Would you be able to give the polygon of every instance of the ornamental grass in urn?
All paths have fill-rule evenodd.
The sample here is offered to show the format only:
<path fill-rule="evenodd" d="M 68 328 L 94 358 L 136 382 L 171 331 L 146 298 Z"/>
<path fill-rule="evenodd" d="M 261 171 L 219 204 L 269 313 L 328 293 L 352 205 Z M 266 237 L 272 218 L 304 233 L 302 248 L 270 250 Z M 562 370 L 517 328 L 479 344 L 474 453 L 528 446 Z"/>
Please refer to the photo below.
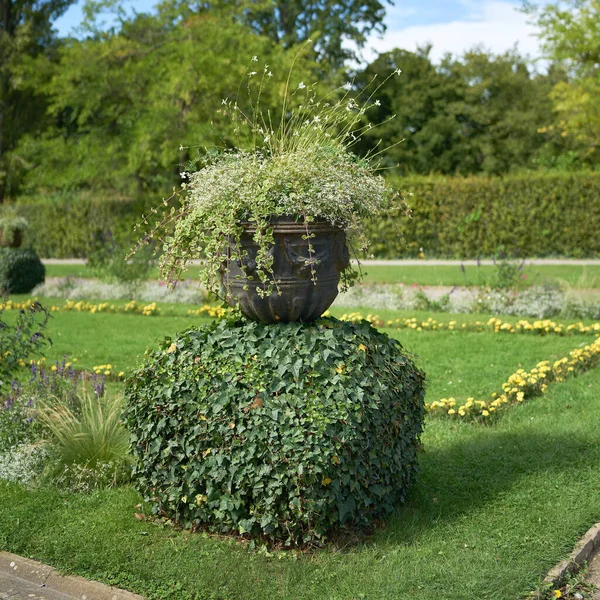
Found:
<path fill-rule="evenodd" d="M 380 174 L 377 155 L 358 157 L 351 150 L 364 131 L 372 127 L 364 118 L 366 111 L 380 102 L 375 98 L 379 85 L 366 99 L 351 95 L 351 83 L 318 98 L 315 86 L 293 81 L 293 65 L 288 74 L 279 118 L 263 113 L 257 100 L 248 114 L 235 100 L 223 99 L 220 113 L 233 121 L 237 135 L 244 130 L 249 134 L 241 146 L 223 150 L 209 149 L 200 156 L 199 168 L 188 167 L 181 175 L 182 183 L 174 195 L 179 207 L 167 209 L 164 216 L 145 239 L 159 238 L 164 252 L 160 260 L 161 276 L 174 287 L 191 260 L 202 259 L 200 281 L 208 290 L 240 310 L 247 318 L 267 323 L 315 320 L 330 306 L 338 292 L 338 283 L 343 291 L 359 277 L 358 271 L 349 261 L 350 253 L 365 252 L 368 246 L 362 222 L 390 209 L 406 208 L 402 195 L 389 186 Z M 266 65 L 261 75 L 251 70 L 248 75 L 256 81 L 257 99 L 272 76 Z M 164 206 L 171 206 L 173 198 L 163 201 Z M 348 248 L 352 239 L 356 247 Z"/>

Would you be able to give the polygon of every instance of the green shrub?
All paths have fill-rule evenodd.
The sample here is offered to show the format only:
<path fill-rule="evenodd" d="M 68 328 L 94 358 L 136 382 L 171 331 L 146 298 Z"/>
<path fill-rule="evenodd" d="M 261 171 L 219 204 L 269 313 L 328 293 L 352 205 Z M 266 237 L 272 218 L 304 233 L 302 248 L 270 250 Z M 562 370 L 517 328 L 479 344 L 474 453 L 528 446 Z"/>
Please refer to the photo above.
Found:
<path fill-rule="evenodd" d="M 372 244 L 371 252 L 381 258 L 394 258 L 404 256 L 418 256 L 422 248 L 426 257 L 464 258 L 493 257 L 502 249 L 506 254 L 524 257 L 567 256 L 578 258 L 600 257 L 600 201 L 600 176 L 596 173 L 529 173 L 504 177 L 438 177 L 401 179 L 392 178 L 393 185 L 413 194 L 408 200 L 414 214 L 412 219 L 397 219 L 395 225 L 392 219 L 382 220 L 372 224 L 367 234 Z"/>
<path fill-rule="evenodd" d="M 96 247 L 98 241 L 109 237 L 117 243 L 129 248 L 137 237 L 133 232 L 135 224 L 139 222 L 141 215 L 149 212 L 155 202 L 155 198 L 147 200 L 94 197 L 79 194 L 71 196 L 44 198 L 21 199 L 17 207 L 19 213 L 29 221 L 28 235 L 25 241 L 28 247 L 35 249 L 44 258 L 67 258 L 71 257 L 86 258 Z"/>
<path fill-rule="evenodd" d="M 23 249 L 4 248 L 0 248 L 0 292 L 17 294 L 28 293 L 37 285 L 43 282 L 45 278 L 45 267 L 35 252 Z"/>
<path fill-rule="evenodd" d="M 389 513 L 403 499 L 416 471 L 416 454 L 424 413 L 424 374 L 416 369 L 398 342 L 365 323 L 353 324 L 325 318 L 315 323 L 266 324 L 220 321 L 182 332 L 174 342 L 168 339 L 147 358 L 145 364 L 126 381 L 124 422 L 130 431 L 135 464 L 132 477 L 157 514 L 163 514 L 186 527 L 203 526 L 214 532 L 237 532 L 293 544 L 324 539 L 328 531 L 344 525 L 364 526 Z"/>

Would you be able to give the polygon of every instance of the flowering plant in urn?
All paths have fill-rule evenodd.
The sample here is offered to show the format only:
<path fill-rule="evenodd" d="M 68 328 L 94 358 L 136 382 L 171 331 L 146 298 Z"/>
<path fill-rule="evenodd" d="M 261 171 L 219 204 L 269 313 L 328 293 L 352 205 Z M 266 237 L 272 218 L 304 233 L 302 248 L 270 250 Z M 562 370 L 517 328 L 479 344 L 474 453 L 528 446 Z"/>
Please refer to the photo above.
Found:
<path fill-rule="evenodd" d="M 258 66 L 258 57 L 253 57 L 248 74 L 249 110 L 242 107 L 239 98 L 222 98 L 219 117 L 231 120 L 238 143 L 234 148 L 206 150 L 181 173 L 182 186 L 173 193 L 179 207 L 166 209 L 164 216 L 144 240 L 158 238 L 164 251 L 160 261 L 161 275 L 174 286 L 191 260 L 202 258 L 201 283 L 211 292 L 240 308 L 247 317 L 264 322 L 309 321 L 319 317 L 336 298 L 339 282 L 344 290 L 357 279 L 358 273 L 350 263 L 347 234 L 351 233 L 358 250 L 366 251 L 368 246 L 362 221 L 399 206 L 407 212 L 402 194 L 390 187 L 379 173 L 378 153 L 362 158 L 352 153 L 352 147 L 371 126 L 363 116 L 370 107 L 380 105 L 376 95 L 381 84 L 355 97 L 352 82 L 321 96 L 316 92 L 318 85 L 294 80 L 294 62 L 286 75 L 281 109 L 278 118 L 260 107 L 260 97 L 275 78 L 268 65 Z M 163 204 L 171 206 L 172 198 Z M 401 74 L 398 69 L 390 77 Z"/>

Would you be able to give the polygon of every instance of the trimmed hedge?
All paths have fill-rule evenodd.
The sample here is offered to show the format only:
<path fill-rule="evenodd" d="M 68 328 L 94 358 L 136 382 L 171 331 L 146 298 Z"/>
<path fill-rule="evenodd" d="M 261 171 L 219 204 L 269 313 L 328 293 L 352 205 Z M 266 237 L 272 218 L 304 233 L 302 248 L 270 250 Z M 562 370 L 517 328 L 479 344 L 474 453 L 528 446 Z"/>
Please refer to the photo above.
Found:
<path fill-rule="evenodd" d="M 130 432 L 135 465 L 132 478 L 156 514 L 164 515 L 187 528 L 205 527 L 214 532 L 231 532 L 295 544 L 323 540 L 332 529 L 347 525 L 364 526 L 391 512 L 404 498 L 417 470 L 416 455 L 424 417 L 424 374 L 416 369 L 398 342 L 365 323 L 355 324 L 325 318 L 315 322 L 266 325 L 247 321 L 235 322 L 223 320 L 183 332 L 172 342 L 169 338 L 147 357 L 144 366 L 127 378 L 125 423 Z"/>
<path fill-rule="evenodd" d="M 143 214 L 147 214 L 157 203 L 156 198 L 140 199 L 126 199 L 94 198 L 87 196 L 73 197 L 63 197 L 28 201 L 21 199 L 17 206 L 18 212 L 28 220 L 29 226 L 25 240 L 25 245 L 36 250 L 43 258 L 86 258 L 91 250 L 97 247 L 98 240 L 106 238 L 109 234 L 113 239 L 131 244 L 138 237 L 132 230 Z"/>
<path fill-rule="evenodd" d="M 6 293 L 19 294 L 28 293 L 37 285 L 44 282 L 45 278 L 45 268 L 39 257 L 32 251 L 27 249 L 13 248 L 0 248 L 0 293 Z"/>
<path fill-rule="evenodd" d="M 528 257 L 561 256 L 579 258 L 600 257 L 600 174 L 588 173 L 530 174 L 497 178 L 469 177 L 391 178 L 397 187 L 413 194 L 409 199 L 414 218 L 380 219 L 369 226 L 372 253 L 378 258 L 418 257 L 422 248 L 426 257 L 461 258 L 493 256 L 500 250 Z M 69 200 L 27 202 L 22 199 L 18 210 L 31 222 L 26 242 L 44 257 L 85 257 L 93 240 L 110 231 L 115 238 L 132 239 L 133 225 L 157 203 L 157 199 L 119 200 L 95 200 L 88 197 Z"/>
<path fill-rule="evenodd" d="M 389 258 L 404 256 L 417 256 L 422 248 L 426 257 L 471 258 L 495 255 L 500 250 L 526 257 L 561 256 L 579 258 L 592 258 L 600 255 L 600 174 L 586 173 L 582 174 L 530 174 L 498 178 L 466 177 L 424 178 L 404 181 L 397 179 L 393 180 L 397 187 L 413 194 L 409 199 L 413 214 L 412 219 L 396 219 L 405 242 L 400 239 L 392 220 L 374 223 L 370 230 L 371 250 L 376 257 Z"/>

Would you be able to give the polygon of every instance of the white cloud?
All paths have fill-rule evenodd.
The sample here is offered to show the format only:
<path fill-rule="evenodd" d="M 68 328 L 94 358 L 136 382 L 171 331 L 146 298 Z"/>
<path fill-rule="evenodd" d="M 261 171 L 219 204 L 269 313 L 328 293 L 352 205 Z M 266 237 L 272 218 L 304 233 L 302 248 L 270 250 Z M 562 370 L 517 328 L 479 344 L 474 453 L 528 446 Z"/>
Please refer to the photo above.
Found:
<path fill-rule="evenodd" d="M 434 24 L 411 26 L 400 29 L 389 29 L 381 39 L 376 36 L 371 37 L 366 46 L 365 58 L 369 61 L 377 54 L 397 48 L 401 48 L 413 51 L 419 46 L 423 46 L 429 43 L 433 45 L 431 56 L 436 63 L 448 52 L 458 56 L 478 45 L 498 55 L 518 44 L 519 53 L 535 58 L 540 55 L 538 39 L 534 36 L 538 30 L 527 22 L 527 16 L 517 10 L 515 4 L 500 0 L 463 0 L 463 4 L 471 10 L 468 19 Z"/>

